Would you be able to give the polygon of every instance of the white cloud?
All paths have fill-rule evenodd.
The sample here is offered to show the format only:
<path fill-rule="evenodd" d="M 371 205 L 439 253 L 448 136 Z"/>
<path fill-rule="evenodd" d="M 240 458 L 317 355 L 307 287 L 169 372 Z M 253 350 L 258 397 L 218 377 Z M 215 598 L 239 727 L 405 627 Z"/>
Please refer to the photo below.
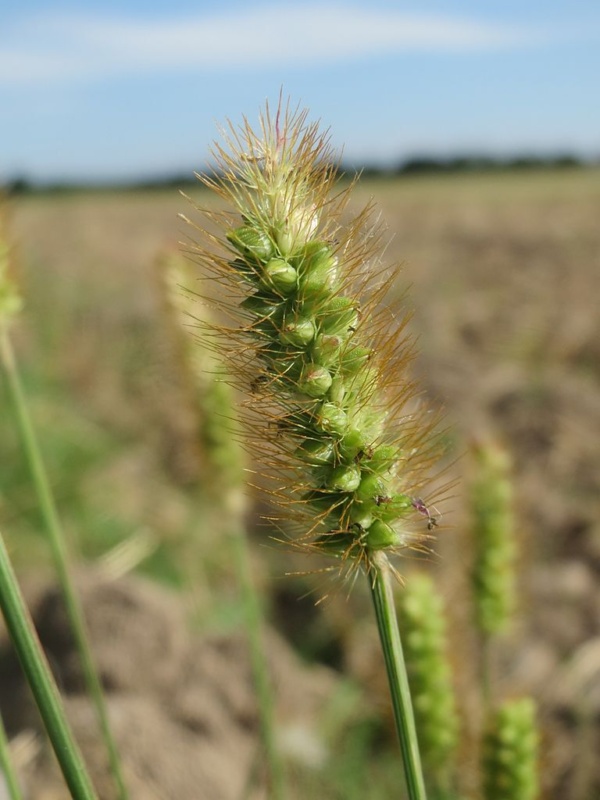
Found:
<path fill-rule="evenodd" d="M 82 14 L 22 17 L 8 30 L 9 45 L 0 46 L 0 85 L 37 84 L 51 81 L 160 70 L 202 70 L 264 66 L 317 65 L 321 63 L 352 60 L 385 53 L 414 52 L 462 52 L 491 50 L 535 43 L 538 38 L 534 33 L 512 26 L 486 23 L 440 15 L 359 8 L 338 3 L 296 5 L 277 5 L 249 8 L 242 11 L 174 19 L 146 19 L 121 16 Z"/>

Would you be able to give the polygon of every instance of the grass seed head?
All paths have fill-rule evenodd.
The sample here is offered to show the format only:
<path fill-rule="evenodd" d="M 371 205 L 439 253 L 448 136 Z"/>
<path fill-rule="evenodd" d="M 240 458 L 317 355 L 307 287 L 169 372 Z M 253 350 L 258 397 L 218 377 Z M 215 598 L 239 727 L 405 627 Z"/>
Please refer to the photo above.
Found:
<path fill-rule="evenodd" d="M 453 768 L 457 750 L 459 722 L 454 695 L 449 661 L 445 614 L 441 597 L 437 592 L 432 577 L 423 573 L 412 573 L 407 579 L 400 597 L 400 617 L 409 682 L 412 694 L 419 742 L 425 769 L 432 783 L 444 785 Z"/>
<path fill-rule="evenodd" d="M 192 418 L 189 434 L 194 454 L 195 479 L 201 478 L 209 492 L 220 486 L 222 500 L 239 502 L 238 498 L 243 484 L 245 460 L 239 441 L 239 427 L 235 406 L 235 399 L 222 359 L 210 348 L 205 335 L 211 319 L 209 309 L 199 303 L 199 298 L 191 288 L 197 283 L 192 264 L 178 252 L 164 254 L 158 264 L 159 275 L 167 326 L 174 341 L 175 357 L 179 359 L 180 372 Z"/>
<path fill-rule="evenodd" d="M 350 189 L 340 190 L 328 140 L 305 114 L 280 103 L 274 117 L 267 106 L 256 131 L 245 121 L 239 129 L 231 126 L 224 133 L 224 143 L 215 145 L 216 166 L 212 176 L 200 179 L 229 204 L 229 212 L 204 211 L 204 224 L 196 226 L 202 240 L 191 248 L 207 279 L 217 284 L 216 302 L 229 323 L 214 329 L 216 347 L 224 353 L 238 385 L 245 394 L 245 415 L 251 448 L 270 484 L 270 498 L 279 511 L 276 520 L 292 519 L 301 526 L 296 542 L 300 547 L 335 554 L 348 566 L 369 565 L 373 551 L 402 549 L 412 540 L 411 528 L 418 528 L 417 546 L 428 536 L 411 498 L 422 489 L 425 473 L 435 457 L 431 433 L 437 420 L 421 404 L 407 372 L 413 349 L 405 330 L 406 318 L 400 319 L 384 299 L 396 276 L 396 270 L 382 267 L 378 257 L 379 230 L 370 223 L 371 207 L 343 225 Z"/>
<path fill-rule="evenodd" d="M 535 718 L 535 706 L 530 697 L 507 701 L 493 716 L 484 739 L 483 756 L 483 792 L 484 800 L 535 800 L 539 795 L 538 753 L 539 741 Z"/>
<path fill-rule="evenodd" d="M 12 318 L 18 314 L 22 307 L 22 301 L 15 282 L 10 273 L 10 248 L 8 243 L 3 234 L 3 221 L 0 217 L 0 328 L 9 324 Z"/>
<path fill-rule="evenodd" d="M 473 452 L 478 474 L 471 487 L 472 532 L 475 555 L 471 578 L 473 587 L 475 618 L 478 629 L 486 635 L 498 634 L 508 626 L 515 603 L 515 578 L 516 544 L 513 489 L 511 477 L 511 460 L 506 450 L 493 441 L 474 445 Z"/>

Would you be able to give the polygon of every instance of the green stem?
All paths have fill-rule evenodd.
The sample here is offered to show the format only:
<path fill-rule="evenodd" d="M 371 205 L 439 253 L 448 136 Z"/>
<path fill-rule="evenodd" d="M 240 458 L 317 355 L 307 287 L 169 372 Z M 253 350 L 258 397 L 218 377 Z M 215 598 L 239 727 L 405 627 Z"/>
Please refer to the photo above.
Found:
<path fill-rule="evenodd" d="M 8 793 L 9 800 L 23 800 L 23 796 L 20 790 L 16 774 L 12 761 L 6 731 L 1 716 L 0 718 L 0 783 L 3 776 Z"/>
<path fill-rule="evenodd" d="M 10 636 L 33 694 L 46 728 L 67 785 L 74 800 L 96 800 L 96 796 L 81 755 L 69 727 L 59 693 L 53 678 L 20 590 L 5 547 L 3 538 L 0 533 L 0 606 Z"/>
<path fill-rule="evenodd" d="M 28 411 L 11 343 L 6 331 L 0 329 L 0 356 L 7 378 L 9 393 L 28 465 L 38 498 L 41 513 L 47 532 L 55 566 L 63 594 L 69 620 L 81 661 L 86 684 L 94 705 L 99 725 L 108 753 L 110 766 L 118 791 L 118 800 L 124 800 L 128 798 L 117 748 L 110 727 L 102 686 L 94 664 L 82 609 L 72 581 L 66 544 L 35 433 Z"/>
<path fill-rule="evenodd" d="M 426 800 L 426 795 L 411 698 L 390 579 L 390 569 L 386 554 L 377 551 L 372 554 L 371 568 L 368 575 L 391 694 L 395 721 L 403 759 L 406 781 L 410 800 Z"/>
<path fill-rule="evenodd" d="M 232 539 L 246 620 L 253 674 L 257 695 L 264 751 L 269 770 L 270 788 L 269 797 L 273 800 L 282 800 L 286 797 L 283 765 L 275 734 L 273 693 L 268 668 L 266 661 L 262 633 L 263 616 L 260 602 L 251 573 L 250 555 L 247 538 L 244 530 L 240 526 L 233 532 Z"/>

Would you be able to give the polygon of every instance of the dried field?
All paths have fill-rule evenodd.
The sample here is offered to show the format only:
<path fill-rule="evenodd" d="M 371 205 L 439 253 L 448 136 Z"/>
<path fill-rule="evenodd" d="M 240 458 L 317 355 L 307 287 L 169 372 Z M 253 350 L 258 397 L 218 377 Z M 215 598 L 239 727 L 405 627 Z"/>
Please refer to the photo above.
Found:
<path fill-rule="evenodd" d="M 357 207 L 373 195 L 391 237 L 386 258 L 405 263 L 398 298 L 407 286 L 420 353 L 414 366 L 431 401 L 444 406 L 449 427 L 447 478 L 457 479 L 454 496 L 443 505 L 443 529 L 429 564 L 444 590 L 455 636 L 454 661 L 464 703 L 474 723 L 472 640 L 466 634 L 466 574 L 469 564 L 468 517 L 464 495 L 473 468 L 468 453 L 470 442 L 492 436 L 505 443 L 513 455 L 521 547 L 520 610 L 514 629 L 497 647 L 495 689 L 499 696 L 531 692 L 539 699 L 544 735 L 544 778 L 548 799 L 591 800 L 600 793 L 600 772 L 592 754 L 600 748 L 600 212 L 600 173 L 592 170 L 433 177 L 360 183 L 354 196 Z M 193 594 L 197 616 L 204 628 L 228 630 L 238 619 L 228 557 L 210 531 L 215 512 L 209 503 L 197 509 L 186 487 L 195 463 L 183 387 L 166 329 L 156 270 L 157 257 L 188 235 L 176 213 L 189 209 L 175 191 L 150 193 L 82 193 L 18 199 L 13 205 L 12 226 L 27 309 L 17 337 L 24 375 L 64 519 L 79 555 L 92 560 L 134 534 L 147 533 L 154 548 L 141 570 Z M 265 530 L 255 530 L 257 569 L 277 627 L 310 659 L 324 662 L 351 677 L 371 696 L 384 697 L 376 644 L 360 589 L 347 599 L 343 590 L 316 611 L 307 591 L 320 592 L 325 579 L 320 575 L 280 579 L 284 572 L 312 568 L 276 545 L 258 548 Z M 21 566 L 45 560 L 34 507 L 9 420 L 1 414 L 0 520 Z"/>

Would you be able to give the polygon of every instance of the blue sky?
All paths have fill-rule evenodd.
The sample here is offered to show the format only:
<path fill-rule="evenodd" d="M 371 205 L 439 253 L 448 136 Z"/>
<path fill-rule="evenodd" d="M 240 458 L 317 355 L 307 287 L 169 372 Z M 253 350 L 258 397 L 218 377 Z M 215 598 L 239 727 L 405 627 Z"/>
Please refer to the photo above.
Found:
<path fill-rule="evenodd" d="M 218 123 L 246 115 L 253 121 L 266 98 L 275 101 L 281 88 L 330 128 L 333 142 L 350 161 L 390 164 L 414 154 L 447 154 L 476 151 L 494 154 L 571 151 L 600 156 L 600 3 L 596 0 L 503 0 L 422 0 L 418 2 L 319 0 L 288 2 L 193 1 L 82 0 L 2 0 L 0 7 L 0 179 L 21 174 L 37 180 L 74 179 L 123 179 L 203 169 Z"/>

